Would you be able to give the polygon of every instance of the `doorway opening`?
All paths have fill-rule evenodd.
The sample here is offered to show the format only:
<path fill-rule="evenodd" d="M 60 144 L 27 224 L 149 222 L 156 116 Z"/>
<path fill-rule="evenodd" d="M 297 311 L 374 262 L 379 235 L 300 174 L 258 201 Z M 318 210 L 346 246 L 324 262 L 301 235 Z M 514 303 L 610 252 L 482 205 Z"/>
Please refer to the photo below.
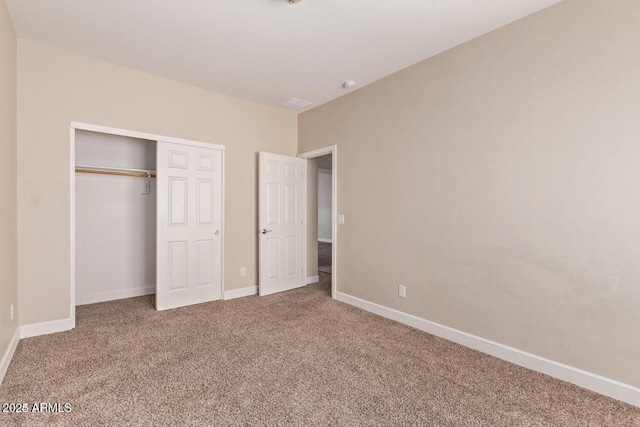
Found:
<path fill-rule="evenodd" d="M 332 246 L 332 160 L 332 154 L 327 154 L 314 159 L 317 163 L 317 208 L 315 211 L 317 214 L 317 257 L 319 282 L 322 284 L 328 283 L 330 287 L 332 268 L 331 260 Z"/>
<path fill-rule="evenodd" d="M 337 231 L 336 227 L 337 219 L 337 145 L 327 147 L 300 154 L 299 157 L 307 159 L 307 170 L 308 174 L 307 185 L 307 284 L 317 284 L 330 290 L 331 297 L 335 298 L 337 286 Z"/>

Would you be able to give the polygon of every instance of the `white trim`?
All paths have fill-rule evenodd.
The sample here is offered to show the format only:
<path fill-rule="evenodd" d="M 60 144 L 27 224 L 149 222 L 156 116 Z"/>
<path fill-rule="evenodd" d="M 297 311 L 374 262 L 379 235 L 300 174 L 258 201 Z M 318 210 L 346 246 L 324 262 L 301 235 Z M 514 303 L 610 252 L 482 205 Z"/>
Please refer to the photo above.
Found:
<path fill-rule="evenodd" d="M 306 278 L 306 283 L 307 285 L 312 284 L 318 283 L 320 280 L 319 275 L 315 275 L 317 276 L 310 276 Z"/>
<path fill-rule="evenodd" d="M 221 145 L 186 139 L 171 137 L 148 133 L 121 129 L 71 121 L 71 128 L 76 129 L 122 136 L 149 140 L 154 142 L 159 141 L 194 146 L 198 146 L 204 148 L 212 148 L 225 151 L 225 146 Z"/>
<path fill-rule="evenodd" d="M 338 210 L 338 175 L 337 171 L 338 153 L 337 145 L 329 146 L 298 154 L 298 157 L 308 159 L 319 157 L 328 154 L 332 154 L 332 240 L 332 264 L 331 287 L 331 294 L 332 298 L 336 299 L 338 280 L 337 256 L 338 246 L 337 214 Z M 307 234 L 307 225 L 305 225 L 305 237 Z M 305 264 L 306 266 L 306 257 Z"/>
<path fill-rule="evenodd" d="M 640 388 L 541 357 L 524 351 L 442 325 L 393 309 L 342 293 L 337 293 L 336 298 L 337 300 L 429 333 L 448 340 L 515 364 L 585 388 L 615 399 L 640 407 Z"/>
<path fill-rule="evenodd" d="M 230 290 L 224 292 L 224 300 L 229 300 L 258 294 L 258 286 L 252 286 L 238 289 Z"/>
<path fill-rule="evenodd" d="M 20 339 L 61 332 L 73 329 L 73 320 L 70 318 L 39 323 L 24 325 L 20 326 Z"/>
<path fill-rule="evenodd" d="M 94 295 L 90 295 L 83 297 L 76 297 L 76 306 L 90 304 L 98 303 L 102 302 L 148 295 L 155 294 L 156 290 L 156 285 L 124 290 L 107 292 Z"/>
<path fill-rule="evenodd" d="M 16 329 L 11 340 L 5 352 L 0 360 L 0 384 L 1 384 L 7 371 L 19 341 L 20 337 L 20 327 L 16 327 Z"/>
<path fill-rule="evenodd" d="M 221 269 L 221 297 L 224 298 L 225 290 L 225 237 L 226 239 L 225 203 L 226 195 L 225 190 L 226 182 L 225 178 L 226 170 L 226 152 L 223 145 L 221 151 L 221 199 L 221 263 L 220 267 Z"/>
<path fill-rule="evenodd" d="M 306 159 L 309 159 L 324 156 L 322 155 L 333 154 L 333 150 L 338 146 L 335 145 L 330 145 L 332 146 L 328 146 L 317 149 L 302 153 L 298 154 L 298 157 Z M 332 167 L 334 166 L 332 163 Z"/>
<path fill-rule="evenodd" d="M 307 227 L 308 220 L 307 216 L 308 185 L 308 162 L 303 160 L 302 193 L 302 208 L 303 206 L 302 219 L 303 230 L 302 237 L 302 260 L 305 260 L 302 264 L 302 279 L 305 285 L 307 284 L 306 281 L 308 269 L 307 260 L 308 256 Z"/>
<path fill-rule="evenodd" d="M 328 243 L 332 243 L 332 240 L 330 239 L 318 238 L 318 242 Z"/>
<path fill-rule="evenodd" d="M 331 277 L 332 285 L 332 298 L 336 298 L 338 282 L 338 230 L 337 223 L 338 201 L 338 175 L 337 171 L 338 161 L 338 152 L 337 145 L 331 146 L 332 158 L 332 273 Z"/>
<path fill-rule="evenodd" d="M 75 299 L 76 289 L 76 243 L 75 212 L 76 187 L 75 182 L 75 139 L 76 129 L 74 128 L 72 122 L 70 129 L 70 317 L 72 320 L 72 328 L 75 328 L 75 307 L 76 303 Z"/>

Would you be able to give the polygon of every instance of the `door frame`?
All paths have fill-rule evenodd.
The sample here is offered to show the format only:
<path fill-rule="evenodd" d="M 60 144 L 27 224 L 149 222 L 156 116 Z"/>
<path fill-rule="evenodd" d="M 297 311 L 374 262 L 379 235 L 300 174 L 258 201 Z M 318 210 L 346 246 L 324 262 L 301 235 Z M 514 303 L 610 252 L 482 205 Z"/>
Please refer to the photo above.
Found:
<path fill-rule="evenodd" d="M 226 153 L 224 145 L 210 143 L 129 130 L 72 121 L 70 125 L 70 164 L 69 168 L 70 174 L 70 317 L 72 321 L 72 329 L 76 324 L 76 306 L 75 302 L 76 292 L 76 278 L 75 269 L 76 265 L 75 228 L 75 198 L 76 194 L 75 181 L 75 142 L 76 130 L 81 130 L 142 139 L 156 142 L 160 141 L 220 150 L 222 155 L 222 162 L 221 225 L 222 240 L 221 245 L 221 295 L 224 300 L 225 279 L 225 240 L 226 236 L 225 223 L 225 167 Z"/>
<path fill-rule="evenodd" d="M 332 145 L 298 154 L 299 157 L 307 160 L 329 154 L 332 154 L 332 253 L 331 257 L 332 263 L 331 286 L 331 297 L 335 300 L 337 291 L 338 279 L 337 256 L 338 231 L 337 224 L 338 201 L 337 194 L 337 180 L 338 172 L 337 170 L 338 148 L 336 144 Z M 308 235 L 308 221 L 305 221 L 304 232 L 305 240 Z M 305 256 L 305 265 L 307 264 L 306 255 Z M 305 254 L 307 245 L 305 243 Z"/>

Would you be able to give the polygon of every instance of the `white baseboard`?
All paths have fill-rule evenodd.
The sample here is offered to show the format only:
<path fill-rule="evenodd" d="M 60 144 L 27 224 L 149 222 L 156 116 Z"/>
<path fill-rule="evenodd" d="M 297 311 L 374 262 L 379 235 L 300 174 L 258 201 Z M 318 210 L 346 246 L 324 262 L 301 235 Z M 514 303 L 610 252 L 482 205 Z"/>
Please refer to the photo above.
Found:
<path fill-rule="evenodd" d="M 317 276 L 311 276 L 306 278 L 306 283 L 307 285 L 317 283 L 320 281 L 319 275 L 315 275 Z"/>
<path fill-rule="evenodd" d="M 24 325 L 20 326 L 20 339 L 27 338 L 43 335 L 70 330 L 74 327 L 73 319 L 69 318 L 39 323 Z"/>
<path fill-rule="evenodd" d="M 19 341 L 20 337 L 20 327 L 17 327 L 11 340 L 0 361 L 0 384 L 1 384 L 7 371 Z"/>
<path fill-rule="evenodd" d="M 332 243 L 332 239 L 330 239 L 318 238 L 318 242 L 328 243 Z"/>
<path fill-rule="evenodd" d="M 140 296 L 155 294 L 156 290 L 156 286 L 151 286 L 131 289 L 109 292 L 93 295 L 80 296 L 76 295 L 76 306 L 96 303 Z"/>
<path fill-rule="evenodd" d="M 336 292 L 337 300 L 357 307 L 370 312 L 399 322 L 434 335 L 518 365 L 559 379 L 636 406 L 640 407 L 640 388 L 541 357 L 489 340 L 445 326 L 393 309 L 342 293 Z"/>
<path fill-rule="evenodd" d="M 228 300 L 247 296 L 256 295 L 258 292 L 258 287 L 256 286 L 247 287 L 238 289 L 230 290 L 224 292 L 224 300 Z"/>

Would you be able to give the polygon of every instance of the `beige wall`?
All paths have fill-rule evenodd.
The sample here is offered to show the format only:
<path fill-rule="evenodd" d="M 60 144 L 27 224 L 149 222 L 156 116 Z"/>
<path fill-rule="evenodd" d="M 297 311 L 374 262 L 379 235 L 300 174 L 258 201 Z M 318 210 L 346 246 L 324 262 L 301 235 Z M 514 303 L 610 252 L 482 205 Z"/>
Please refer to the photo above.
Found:
<path fill-rule="evenodd" d="M 0 339 L 0 360 L 5 353 L 16 330 L 18 321 L 17 234 L 17 132 L 16 128 L 17 90 L 17 42 L 13 27 L 7 10 L 4 1 L 0 1 L 0 182 Z M 14 304 L 14 320 L 10 321 L 10 306 Z"/>
<path fill-rule="evenodd" d="M 267 151 L 292 155 L 296 154 L 297 122 L 296 114 L 277 107 L 263 106 L 217 94 L 183 84 L 20 40 L 18 44 L 18 123 L 19 145 L 18 156 L 19 178 L 18 188 L 19 228 L 19 260 L 21 315 L 20 324 L 27 324 L 67 318 L 70 312 L 70 226 L 69 125 L 74 121 L 215 143 L 226 145 L 226 234 L 225 285 L 227 290 L 257 285 L 257 151 Z M 239 277 L 241 266 L 247 266 L 247 277 Z"/>
<path fill-rule="evenodd" d="M 640 323 L 640 80 L 640 25 L 640 1 L 567 0 L 562 3 L 444 53 L 306 113 L 299 117 L 299 152 L 338 143 L 341 163 L 338 186 L 338 212 L 346 214 L 346 225 L 339 225 L 339 291 L 639 387 Z M 397 298 L 398 283 L 407 285 L 407 299 Z"/>

